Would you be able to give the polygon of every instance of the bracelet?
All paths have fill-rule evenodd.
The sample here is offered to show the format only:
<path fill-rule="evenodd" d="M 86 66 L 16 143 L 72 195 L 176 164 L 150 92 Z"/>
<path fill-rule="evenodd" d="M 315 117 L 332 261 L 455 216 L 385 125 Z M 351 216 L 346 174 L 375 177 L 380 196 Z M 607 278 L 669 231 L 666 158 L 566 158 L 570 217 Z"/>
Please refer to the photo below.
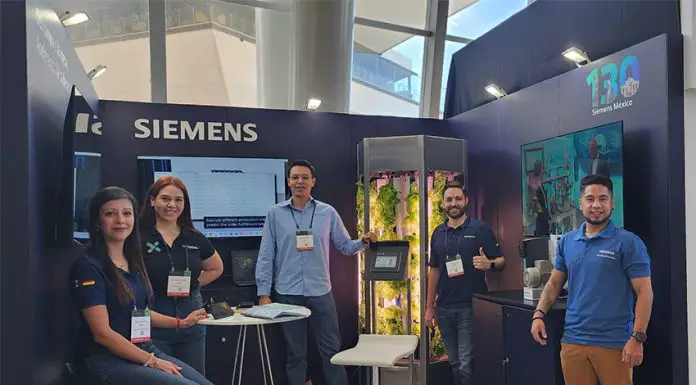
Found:
<path fill-rule="evenodd" d="M 151 362 L 155 356 L 154 357 L 154 353 L 150 353 L 150 357 L 148 359 L 143 365 L 145 367 L 149 367 Z"/>
<path fill-rule="evenodd" d="M 536 308 L 535 313 L 538 312 L 539 312 L 544 316 L 546 316 L 546 313 L 544 311 L 537 309 Z"/>
<path fill-rule="evenodd" d="M 534 316 L 532 319 L 532 323 L 535 320 L 542 320 L 542 322 L 544 322 L 544 318 L 540 316 Z"/>
<path fill-rule="evenodd" d="M 155 364 L 154 362 L 153 368 L 157 368 L 155 369 L 159 368 L 160 359 L 156 357 Z"/>

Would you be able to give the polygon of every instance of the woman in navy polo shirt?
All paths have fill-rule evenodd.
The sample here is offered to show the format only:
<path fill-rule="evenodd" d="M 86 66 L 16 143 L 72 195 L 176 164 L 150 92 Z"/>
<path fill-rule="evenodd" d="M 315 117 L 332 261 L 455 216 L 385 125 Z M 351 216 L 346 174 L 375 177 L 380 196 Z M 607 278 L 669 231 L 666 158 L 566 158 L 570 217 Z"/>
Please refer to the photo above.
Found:
<path fill-rule="evenodd" d="M 189 195 L 186 187 L 180 178 L 173 176 L 162 176 L 149 189 L 140 219 L 140 233 L 146 269 L 151 280 L 155 299 L 153 309 L 168 316 L 182 318 L 203 307 L 203 300 L 199 288 L 212 282 L 222 274 L 223 270 L 222 260 L 209 240 L 193 227 Z M 153 341 L 157 347 L 165 353 L 184 361 L 199 372 L 205 375 L 205 325 L 197 325 L 188 329 L 175 329 L 153 328 Z"/>
<path fill-rule="evenodd" d="M 107 187 L 98 192 L 91 201 L 89 216 L 90 245 L 87 252 L 74 263 L 70 271 L 70 286 L 73 299 L 81 311 L 82 327 L 79 340 L 76 363 L 83 383 L 103 382 L 112 385 L 131 385 L 136 384 L 161 385 L 213 385 L 187 364 L 161 353 L 150 341 L 151 325 L 162 328 L 189 328 L 208 316 L 202 311 L 193 313 L 183 320 L 163 315 L 151 310 L 152 291 L 142 258 L 138 233 L 134 229 L 136 225 L 135 209 L 137 204 L 130 193 L 118 187 Z"/>

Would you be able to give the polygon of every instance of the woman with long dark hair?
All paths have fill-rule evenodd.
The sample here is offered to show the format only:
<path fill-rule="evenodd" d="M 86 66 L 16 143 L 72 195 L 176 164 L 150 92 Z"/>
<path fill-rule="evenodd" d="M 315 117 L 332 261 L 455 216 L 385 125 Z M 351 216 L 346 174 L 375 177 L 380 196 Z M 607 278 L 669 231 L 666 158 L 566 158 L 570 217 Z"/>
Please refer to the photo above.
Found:
<path fill-rule="evenodd" d="M 149 189 L 140 217 L 140 233 L 146 269 L 151 279 L 155 299 L 154 310 L 175 318 L 183 317 L 203 307 L 203 300 L 199 289 L 217 279 L 223 273 L 223 261 L 209 240 L 193 226 L 190 199 L 186 186 L 181 179 L 175 176 L 163 176 L 156 180 Z M 205 375 L 205 340 L 206 330 L 204 325 L 197 325 L 187 329 L 175 329 L 153 328 L 153 341 L 160 350 L 187 363 L 199 372 Z"/>
<path fill-rule="evenodd" d="M 111 385 L 131 385 L 136 384 L 159 385 L 213 385 L 187 364 L 161 353 L 151 342 L 151 325 L 160 328 L 190 327 L 208 316 L 204 311 L 193 313 L 183 322 L 152 310 L 152 290 L 142 257 L 136 218 L 136 201 L 130 193 L 118 187 L 108 187 L 99 191 L 90 202 L 89 217 L 90 243 L 85 254 L 74 263 L 70 271 L 70 286 L 73 299 L 81 313 L 82 327 L 79 340 L 76 363 L 83 383 L 92 384 L 102 382 Z"/>

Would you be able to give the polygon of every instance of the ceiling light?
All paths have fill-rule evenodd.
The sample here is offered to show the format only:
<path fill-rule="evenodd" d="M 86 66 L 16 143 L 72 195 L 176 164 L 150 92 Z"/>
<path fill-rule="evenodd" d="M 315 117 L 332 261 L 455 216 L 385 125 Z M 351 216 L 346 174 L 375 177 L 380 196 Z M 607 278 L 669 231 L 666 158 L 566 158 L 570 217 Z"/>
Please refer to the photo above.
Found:
<path fill-rule="evenodd" d="M 89 16 L 84 12 L 80 12 L 72 13 L 68 11 L 60 18 L 61 23 L 66 27 L 76 25 L 85 22 L 89 20 Z"/>
<path fill-rule="evenodd" d="M 500 98 L 508 94 L 504 90 L 498 86 L 494 84 L 491 84 L 485 87 L 486 91 L 497 98 Z"/>
<path fill-rule="evenodd" d="M 306 108 L 309 110 L 317 110 L 321 103 L 322 103 L 321 99 L 313 97 L 310 97 L 307 102 Z"/>
<path fill-rule="evenodd" d="M 107 67 L 103 65 L 99 64 L 86 75 L 92 80 L 101 75 L 106 71 Z"/>
<path fill-rule="evenodd" d="M 576 47 L 570 47 L 562 53 L 564 57 L 576 63 L 577 67 L 581 66 L 581 62 L 586 64 L 591 62 L 591 61 L 586 53 L 580 49 Z"/>

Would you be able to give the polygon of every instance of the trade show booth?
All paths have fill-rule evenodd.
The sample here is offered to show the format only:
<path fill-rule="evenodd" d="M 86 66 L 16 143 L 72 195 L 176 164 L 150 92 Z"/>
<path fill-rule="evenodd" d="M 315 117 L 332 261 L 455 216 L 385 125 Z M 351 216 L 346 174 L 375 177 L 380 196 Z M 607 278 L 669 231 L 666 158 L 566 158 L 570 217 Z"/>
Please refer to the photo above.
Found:
<path fill-rule="evenodd" d="M 445 181 L 455 179 L 465 184 L 469 198 L 468 215 L 491 224 L 507 262 L 504 271 L 487 273 L 489 292 L 474 295 L 475 382 L 493 385 L 562 385 L 558 343 L 563 330 L 564 302 L 562 298 L 550 313 L 548 346 L 537 345 L 528 332 L 539 289 L 548 278 L 554 240 L 583 221 L 577 211 L 578 180 L 589 173 L 606 172 L 614 182 L 617 204 L 611 219 L 641 237 L 652 258 L 654 302 L 643 364 L 635 370 L 635 384 L 686 383 L 687 330 L 686 323 L 682 42 L 677 34 L 654 34 L 609 55 L 481 105 L 463 103 L 456 93 L 457 79 L 451 80 L 448 93 L 449 120 L 421 119 L 294 111 L 99 100 L 54 12 L 37 0 L 22 2 L 2 2 L 0 13 L 3 57 L 0 120 L 0 184 L 2 192 L 0 250 L 0 354 L 2 383 L 71 384 L 69 365 L 78 328 L 77 311 L 69 298 L 67 271 L 80 252 L 74 245 L 87 241 L 86 210 L 92 195 L 102 186 L 121 186 L 145 202 L 147 188 L 160 174 L 186 175 L 195 225 L 210 240 L 224 261 L 224 275 L 202 289 L 204 300 L 258 303 L 254 274 L 264 216 L 270 207 L 287 198 L 287 163 L 306 158 L 317 168 L 313 196 L 335 208 L 353 239 L 375 229 L 383 241 L 408 241 L 409 258 L 392 271 L 364 253 L 349 258 L 331 249 L 331 282 L 339 318 L 342 350 L 354 347 L 362 334 L 417 335 L 420 343 L 414 357 L 399 359 L 391 368 L 347 367 L 350 384 L 401 383 L 409 367 L 415 384 L 451 384 L 451 371 L 439 332 L 423 326 L 429 241 L 434 228 L 446 219 L 441 207 Z M 231 382 L 238 329 L 208 325 L 206 341 L 207 379 L 216 384 Z M 285 385 L 285 342 L 278 326 L 270 325 L 265 336 L 274 384 Z M 266 380 L 259 368 L 264 354 L 253 333 L 246 343 L 243 384 L 258 384 Z M 311 348 L 308 371 L 315 385 L 325 384 Z M 603 162 L 587 162 L 594 151 L 602 155 Z M 7 33 L 26 28 L 26 37 Z"/>
<path fill-rule="evenodd" d="M 377 132 L 384 136 L 423 135 L 452 136 L 445 121 L 426 119 L 408 119 L 290 111 L 108 101 L 101 101 L 99 119 L 90 118 L 86 123 L 87 128 L 75 134 L 75 150 L 82 157 L 89 153 L 100 162 L 99 177 L 102 186 L 117 185 L 135 193 L 139 200 L 145 199 L 147 189 L 157 175 L 164 173 L 184 173 L 199 174 L 200 178 L 185 179 L 192 198 L 194 223 L 211 213 L 227 212 L 231 216 L 235 215 L 229 197 L 241 205 L 262 207 L 256 215 L 261 224 L 269 206 L 286 199 L 286 163 L 299 159 L 307 159 L 315 166 L 317 182 L 312 195 L 336 208 L 351 235 L 356 236 L 356 197 L 359 142 Z M 206 226 L 201 222 L 200 230 L 210 239 L 222 257 L 225 268 L 224 276 L 203 289 L 204 299 L 228 300 L 233 306 L 245 301 L 257 302 L 254 268 L 241 271 L 240 260 L 248 255 L 254 264 L 261 238 L 260 228 Z M 358 257 L 345 257 L 334 251 L 331 257 L 332 283 L 344 349 L 356 344 L 358 336 Z M 228 382 L 232 377 L 232 367 L 226 357 L 233 353 L 237 337 L 235 329 L 208 327 L 207 349 L 208 377 L 215 383 Z M 273 174 L 273 182 L 268 189 L 252 185 L 250 180 L 240 180 L 238 185 L 222 184 L 220 180 L 201 177 L 212 170 L 237 170 Z M 276 384 L 283 384 L 284 350 L 279 329 L 269 327 L 270 359 L 275 368 Z M 253 359 L 245 360 L 245 381 L 262 381 L 261 374 L 252 369 L 258 366 L 258 346 L 250 344 L 245 352 Z M 82 191 L 82 179 L 78 178 L 74 191 Z M 90 127 L 101 127 L 96 132 Z"/>

